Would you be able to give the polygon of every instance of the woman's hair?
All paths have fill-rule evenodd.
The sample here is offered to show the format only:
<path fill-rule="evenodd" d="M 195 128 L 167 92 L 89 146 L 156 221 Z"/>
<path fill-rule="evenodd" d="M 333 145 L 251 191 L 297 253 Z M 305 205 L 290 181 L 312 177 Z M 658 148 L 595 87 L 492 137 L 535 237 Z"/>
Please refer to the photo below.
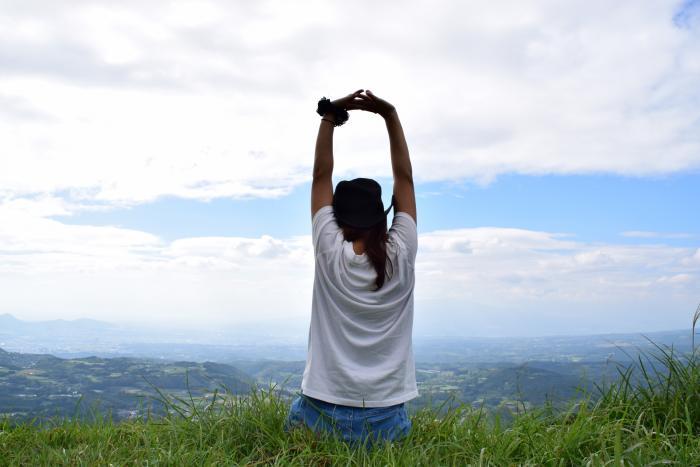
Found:
<path fill-rule="evenodd" d="M 393 273 L 393 266 L 387 254 L 386 247 L 386 243 L 388 239 L 386 217 L 382 222 L 370 228 L 361 229 L 345 225 L 340 221 L 337 221 L 343 232 L 344 239 L 349 242 L 357 240 L 362 240 L 364 244 L 365 250 L 364 254 L 368 257 L 374 268 L 377 274 L 375 291 L 380 289 L 383 285 L 387 276 L 387 261 L 391 267 L 388 275 L 390 278 Z"/>

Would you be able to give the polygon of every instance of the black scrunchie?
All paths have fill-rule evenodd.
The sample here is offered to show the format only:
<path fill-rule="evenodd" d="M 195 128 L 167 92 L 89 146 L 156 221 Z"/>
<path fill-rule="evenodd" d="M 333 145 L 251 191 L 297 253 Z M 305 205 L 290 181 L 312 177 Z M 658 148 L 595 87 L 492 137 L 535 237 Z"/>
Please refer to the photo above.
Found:
<path fill-rule="evenodd" d="M 334 126 L 340 126 L 346 122 L 349 118 L 349 114 L 346 110 L 333 105 L 329 99 L 324 97 L 318 101 L 317 113 L 322 116 L 329 112 L 334 114 L 335 120 Z"/>

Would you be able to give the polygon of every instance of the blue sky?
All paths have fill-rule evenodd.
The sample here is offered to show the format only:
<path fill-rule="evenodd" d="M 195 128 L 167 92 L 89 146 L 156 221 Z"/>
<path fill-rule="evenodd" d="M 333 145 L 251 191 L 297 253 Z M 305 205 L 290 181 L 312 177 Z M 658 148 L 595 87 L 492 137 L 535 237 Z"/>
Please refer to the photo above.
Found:
<path fill-rule="evenodd" d="M 700 222 L 696 207 L 700 192 L 700 1 L 606 2 L 575 1 L 461 2 L 451 0 L 391 2 L 231 2 L 209 0 L 162 3 L 140 1 L 72 3 L 35 0 L 0 5 L 0 254 L 0 311 L 25 319 L 90 318 L 154 326 L 197 327 L 218 331 L 254 327 L 303 339 L 308 330 L 313 269 L 310 235 L 309 188 L 318 120 L 316 101 L 367 88 L 396 105 L 407 138 L 417 187 L 419 218 L 415 333 L 488 336 L 650 331 L 687 327 L 700 295 Z M 386 130 L 379 116 L 352 110 L 349 122 L 335 130 L 335 181 L 362 176 L 379 179 L 389 200 L 391 168 Z"/>
<path fill-rule="evenodd" d="M 486 185 L 473 183 L 427 183 L 417 186 L 417 200 L 420 217 L 419 232 L 479 226 L 512 227 L 570 234 L 579 240 L 591 242 L 646 243 L 663 243 L 690 247 L 700 244 L 700 217 L 697 212 L 700 195 L 700 174 L 688 173 L 656 177 L 624 177 L 612 175 L 559 175 L 539 176 L 505 175 Z M 68 224 L 111 225 L 151 232 L 167 240 L 196 236 L 259 236 L 267 234 L 278 237 L 305 235 L 310 232 L 309 197 L 310 183 L 296 187 L 288 196 L 277 199 L 254 198 L 243 200 L 217 199 L 206 202 L 169 197 L 146 204 L 103 212 L 85 212 L 71 216 L 57 216 Z M 390 200 L 387 194 L 391 188 L 391 179 L 381 178 L 386 206 Z M 624 232 L 645 232 L 660 234 L 656 236 L 627 236 Z"/>

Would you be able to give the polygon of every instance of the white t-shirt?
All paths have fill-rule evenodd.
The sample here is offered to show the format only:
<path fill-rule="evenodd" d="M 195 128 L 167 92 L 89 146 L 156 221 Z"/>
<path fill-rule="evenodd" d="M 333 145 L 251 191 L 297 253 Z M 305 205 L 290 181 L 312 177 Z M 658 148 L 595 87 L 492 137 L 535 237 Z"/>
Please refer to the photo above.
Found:
<path fill-rule="evenodd" d="M 315 273 L 307 359 L 301 386 L 303 394 L 331 403 L 359 407 L 383 407 L 401 403 L 418 396 L 412 342 L 412 330 L 414 306 L 413 294 L 415 278 L 414 268 L 417 249 L 417 230 L 415 221 L 409 214 L 402 212 L 395 213 L 388 235 L 387 254 L 393 265 L 393 275 L 375 292 L 376 272 L 367 256 L 354 254 L 352 242 L 346 242 L 335 219 L 332 206 L 324 206 L 315 213 L 312 222 L 312 235 L 315 257 Z"/>

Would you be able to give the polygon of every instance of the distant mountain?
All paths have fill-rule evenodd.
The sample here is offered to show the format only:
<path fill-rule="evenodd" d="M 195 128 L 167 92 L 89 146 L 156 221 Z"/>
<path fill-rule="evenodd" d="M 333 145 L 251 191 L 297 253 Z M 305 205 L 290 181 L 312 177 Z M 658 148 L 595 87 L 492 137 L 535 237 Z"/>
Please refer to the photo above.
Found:
<path fill-rule="evenodd" d="M 86 333 L 112 331 L 119 330 L 119 326 L 109 323 L 91 319 L 62 320 L 64 319 L 37 321 L 28 321 L 20 320 L 8 313 L 0 314 L 0 335 L 4 334 L 9 335 L 31 332 L 32 333 Z"/>

